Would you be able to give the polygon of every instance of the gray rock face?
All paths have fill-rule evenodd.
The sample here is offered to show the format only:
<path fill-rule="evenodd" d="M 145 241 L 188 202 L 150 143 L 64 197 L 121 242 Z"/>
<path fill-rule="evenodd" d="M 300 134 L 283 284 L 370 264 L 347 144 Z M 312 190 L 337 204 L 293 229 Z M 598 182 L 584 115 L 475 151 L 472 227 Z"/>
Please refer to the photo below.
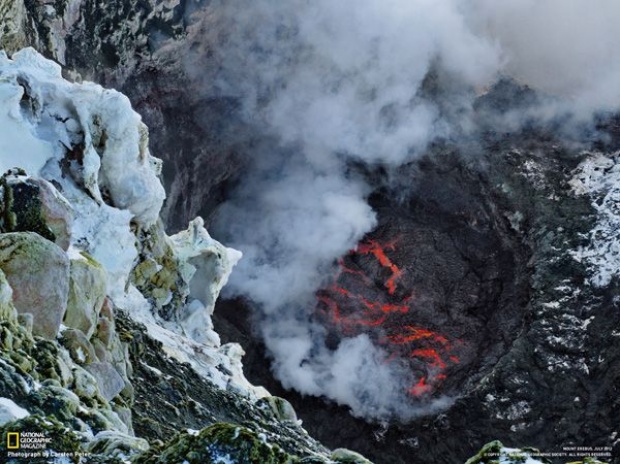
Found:
<path fill-rule="evenodd" d="M 12 302 L 12 298 L 13 292 L 3 272 L 0 270 L 0 321 L 4 320 L 11 321 L 17 321 L 17 313 L 14 307 Z"/>
<path fill-rule="evenodd" d="M 95 330 L 101 309 L 105 300 L 107 284 L 106 273 L 102 266 L 90 257 L 84 256 L 83 259 L 71 259 L 70 264 L 70 282 L 67 309 L 64 320 L 66 326 L 81 330 L 87 338 L 91 337 Z"/>
<path fill-rule="evenodd" d="M 33 317 L 33 333 L 49 339 L 55 339 L 67 307 L 67 299 L 69 284 L 69 260 L 65 253 L 55 244 L 32 232 L 14 232 L 0 235 L 0 266 L 13 290 L 13 302 L 19 313 L 31 313 Z"/>
<path fill-rule="evenodd" d="M 69 248 L 71 237 L 71 229 L 73 222 L 73 211 L 70 205 L 51 183 L 39 178 L 34 178 L 30 181 L 39 188 L 39 199 L 41 203 L 41 212 L 46 224 L 55 236 L 55 243 L 65 251 Z"/>
<path fill-rule="evenodd" d="M 125 382 L 116 370 L 110 363 L 104 362 L 100 362 L 96 363 L 93 363 L 86 366 L 86 370 L 91 373 L 96 380 L 101 396 L 109 401 L 121 392 L 125 386 Z"/>
<path fill-rule="evenodd" d="M 22 48 L 28 44 L 30 39 L 28 36 L 26 27 L 28 15 L 24 3 L 19 1 L 9 0 L 0 0 L 0 18 L 2 18 L 3 26 L 2 34 L 0 32 L 0 49 L 16 50 Z"/>
<path fill-rule="evenodd" d="M 127 435 L 119 432 L 111 431 L 102 431 L 97 434 L 89 445 L 88 450 L 94 453 L 99 453 L 107 455 L 114 455 L 123 454 L 125 455 L 148 450 L 149 446 L 146 440 Z"/>

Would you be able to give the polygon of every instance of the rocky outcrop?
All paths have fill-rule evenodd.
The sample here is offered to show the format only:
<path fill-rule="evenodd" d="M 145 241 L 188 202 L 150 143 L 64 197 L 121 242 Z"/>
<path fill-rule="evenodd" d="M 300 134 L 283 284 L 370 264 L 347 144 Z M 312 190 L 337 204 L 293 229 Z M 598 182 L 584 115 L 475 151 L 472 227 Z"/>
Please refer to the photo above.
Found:
<path fill-rule="evenodd" d="M 13 293 L 12 289 L 9 284 L 4 273 L 0 269 L 0 320 L 11 322 L 16 322 L 17 320 L 18 314 L 13 304 Z"/>
<path fill-rule="evenodd" d="M 185 455 L 194 462 L 205 449 L 234 453 L 242 459 L 292 460 L 296 462 L 334 462 L 329 451 L 309 437 L 301 427 L 289 402 L 273 398 L 257 403 L 268 392 L 247 382 L 241 368 L 242 347 L 231 342 L 222 346 L 211 322 L 214 304 L 240 254 L 211 239 L 199 217 L 185 231 L 169 238 L 157 217 L 164 195 L 157 177 L 161 164 L 147 153 L 147 131 L 124 97 L 89 83 L 70 84 L 60 78 L 60 68 L 28 49 L 15 55 L 14 61 L 0 55 L 0 95 L 11 95 L 0 108 L 0 116 L 15 127 L 0 126 L 1 136 L 10 142 L 0 146 L 1 166 L 20 164 L 12 156 L 12 146 L 24 141 L 45 148 L 24 160 L 30 171 L 11 169 L 2 179 L 2 220 L 0 228 L 0 397 L 8 398 L 0 430 L 5 441 L 8 432 L 30 431 L 49 437 L 52 451 L 72 454 L 88 453 L 100 463 L 130 458 L 148 460 Z M 238 429 L 245 439 L 238 442 L 228 432 Z M 182 431 L 190 427 L 200 431 L 195 436 Z M 158 446 L 147 451 L 155 440 Z"/>

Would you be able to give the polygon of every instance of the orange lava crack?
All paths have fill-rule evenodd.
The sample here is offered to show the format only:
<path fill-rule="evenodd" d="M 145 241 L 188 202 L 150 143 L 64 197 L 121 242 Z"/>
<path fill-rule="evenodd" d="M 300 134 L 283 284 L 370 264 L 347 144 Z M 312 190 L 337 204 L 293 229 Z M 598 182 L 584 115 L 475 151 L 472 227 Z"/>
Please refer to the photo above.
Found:
<path fill-rule="evenodd" d="M 386 362 L 392 361 L 395 357 L 404 355 L 418 363 L 423 362 L 426 374 L 419 377 L 415 385 L 407 389 L 408 394 L 418 397 L 432 394 L 446 378 L 446 370 L 449 366 L 460 362 L 459 357 L 453 354 L 453 345 L 447 337 L 427 329 L 409 324 L 402 324 L 402 315 L 410 313 L 412 294 L 395 302 L 395 296 L 399 280 L 403 275 L 403 271 L 387 256 L 386 251 L 395 251 L 398 239 L 382 244 L 375 240 L 362 241 L 356 249 L 349 252 L 349 256 L 362 255 L 372 255 L 381 267 L 389 270 L 390 274 L 383 286 L 387 295 L 379 296 L 377 301 L 372 301 L 363 295 L 351 291 L 343 286 L 341 277 L 346 274 L 348 279 L 360 279 L 366 288 L 372 284 L 372 280 L 361 270 L 347 265 L 344 258 L 338 261 L 340 271 L 335 277 L 332 285 L 320 291 L 316 296 L 323 308 L 319 307 L 335 326 L 339 327 L 343 334 L 353 336 L 368 330 L 376 330 L 380 328 L 391 334 L 386 336 L 379 336 L 379 342 L 389 354 Z M 457 346 L 462 342 L 456 340 Z"/>
<path fill-rule="evenodd" d="M 385 253 L 385 250 L 390 250 L 394 251 L 395 249 L 396 240 L 382 246 L 381 244 L 371 239 L 368 243 L 360 243 L 357 248 L 357 253 L 362 254 L 370 254 L 374 255 L 382 267 L 388 268 L 392 274 L 390 278 L 385 283 L 385 287 L 387 288 L 390 295 L 394 295 L 396 288 L 396 280 L 402 276 L 402 271 L 389 259 Z"/>

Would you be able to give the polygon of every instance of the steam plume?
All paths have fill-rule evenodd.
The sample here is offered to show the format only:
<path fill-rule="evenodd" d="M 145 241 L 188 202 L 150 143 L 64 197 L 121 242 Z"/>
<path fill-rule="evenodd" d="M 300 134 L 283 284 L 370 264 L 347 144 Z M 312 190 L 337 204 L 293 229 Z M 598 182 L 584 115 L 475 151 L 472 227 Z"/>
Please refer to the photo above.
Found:
<path fill-rule="evenodd" d="M 231 245 L 245 252 L 230 281 L 229 292 L 249 297 L 261 310 L 261 331 L 274 360 L 274 372 L 284 385 L 312 395 L 325 395 L 352 408 L 354 414 L 376 418 L 412 416 L 421 410 L 403 411 L 403 382 L 412 380 L 398 365 L 382 363 L 384 355 L 365 335 L 343 341 L 335 351 L 325 348 L 323 329 L 311 321 L 316 291 L 326 281 L 334 262 L 376 225 L 375 215 L 365 200 L 371 188 L 347 168 L 351 160 L 395 168 L 419 155 L 432 140 L 460 130 L 422 88 L 430 70 L 438 71 L 460 91 L 455 105 L 467 109 L 476 93 L 490 86 L 499 75 L 509 75 L 564 102 L 544 111 L 574 111 L 585 117 L 597 109 L 615 110 L 620 102 L 620 48 L 614 26 L 620 22 L 620 6 L 613 0 L 602 0 L 594 7 L 587 0 L 360 0 L 291 0 L 276 3 L 268 0 L 212 1 L 209 30 L 221 69 L 209 75 L 211 88 L 221 95 L 240 99 L 244 118 L 268 136 L 254 151 L 251 166 L 230 201 L 220 211 L 217 227 Z"/>

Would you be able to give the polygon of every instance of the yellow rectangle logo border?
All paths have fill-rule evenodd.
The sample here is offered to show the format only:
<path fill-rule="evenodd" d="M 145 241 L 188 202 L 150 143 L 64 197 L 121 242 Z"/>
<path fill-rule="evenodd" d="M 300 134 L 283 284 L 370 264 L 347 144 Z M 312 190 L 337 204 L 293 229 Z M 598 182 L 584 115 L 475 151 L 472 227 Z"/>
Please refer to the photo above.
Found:
<path fill-rule="evenodd" d="M 8 432 L 7 435 L 7 449 L 13 450 L 21 448 L 20 447 L 20 436 L 19 432 Z"/>

